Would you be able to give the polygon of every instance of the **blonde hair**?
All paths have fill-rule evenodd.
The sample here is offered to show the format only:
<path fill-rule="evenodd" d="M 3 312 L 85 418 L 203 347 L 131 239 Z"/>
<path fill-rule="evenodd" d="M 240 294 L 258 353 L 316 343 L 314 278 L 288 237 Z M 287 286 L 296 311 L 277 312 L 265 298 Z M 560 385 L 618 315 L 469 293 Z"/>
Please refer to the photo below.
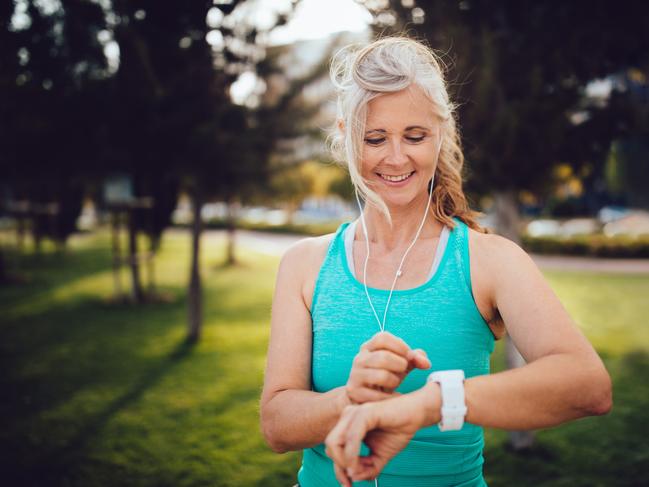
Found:
<path fill-rule="evenodd" d="M 362 197 L 384 214 L 391 224 L 391 219 L 387 206 L 380 196 L 369 188 L 360 172 L 368 103 L 383 94 L 397 92 L 414 85 L 418 86 L 432 103 L 434 112 L 440 121 L 441 134 L 441 144 L 435 176 L 430 210 L 438 221 L 454 228 L 453 216 L 457 217 L 470 227 L 481 232 L 486 232 L 476 221 L 480 213 L 470 209 L 462 188 L 462 171 L 464 160 L 459 133 L 455 118 L 455 106 L 450 102 L 445 83 L 442 64 L 432 50 L 422 43 L 407 37 L 396 36 L 379 39 L 362 48 L 352 45 L 344 47 L 333 56 L 329 74 L 337 92 L 338 120 L 342 120 L 344 126 L 334 128 L 329 139 L 332 153 L 338 161 L 347 167 L 353 184 Z"/>

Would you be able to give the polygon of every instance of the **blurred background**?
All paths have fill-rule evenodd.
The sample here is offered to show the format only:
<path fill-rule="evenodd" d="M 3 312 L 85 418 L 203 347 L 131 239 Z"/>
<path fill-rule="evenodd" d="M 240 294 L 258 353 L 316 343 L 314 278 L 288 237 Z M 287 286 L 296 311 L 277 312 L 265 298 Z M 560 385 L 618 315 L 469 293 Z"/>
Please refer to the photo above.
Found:
<path fill-rule="evenodd" d="M 606 417 L 584 419 L 517 438 L 503 431 L 486 429 L 485 476 L 490 486 L 649 486 L 649 323 L 649 1 L 368 0 L 229 0 L 170 2 L 150 0 L 4 0 L 0 10 L 0 479 L 11 486 L 142 485 L 288 486 L 294 484 L 301 453 L 275 454 L 264 443 L 258 427 L 258 402 L 262 383 L 275 272 L 282 252 L 300 237 L 329 233 L 356 216 L 348 174 L 331 160 L 325 141 L 335 117 L 334 91 L 328 79 L 328 59 L 341 45 L 366 42 L 378 36 L 402 31 L 429 43 L 443 58 L 452 97 L 457 103 L 466 157 L 465 188 L 473 207 L 483 212 L 482 224 L 521 244 L 533 257 L 575 321 L 601 355 L 614 381 L 614 410 Z M 492 360 L 493 372 L 505 368 L 505 345 L 499 342 Z"/>

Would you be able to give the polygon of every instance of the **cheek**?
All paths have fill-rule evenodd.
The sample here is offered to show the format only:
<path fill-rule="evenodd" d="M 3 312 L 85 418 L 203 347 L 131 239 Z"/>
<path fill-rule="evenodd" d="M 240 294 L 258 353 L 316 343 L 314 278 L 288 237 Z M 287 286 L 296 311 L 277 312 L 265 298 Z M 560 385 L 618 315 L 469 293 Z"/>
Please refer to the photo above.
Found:
<path fill-rule="evenodd" d="M 375 148 L 367 148 L 367 147 L 363 149 L 361 157 L 362 165 L 362 172 L 371 172 L 373 168 L 377 166 L 380 161 L 380 151 Z"/>
<path fill-rule="evenodd" d="M 430 168 L 435 165 L 436 160 L 436 156 L 435 152 L 433 148 L 428 147 L 417 151 L 413 154 L 413 158 L 419 167 L 424 168 Z"/>

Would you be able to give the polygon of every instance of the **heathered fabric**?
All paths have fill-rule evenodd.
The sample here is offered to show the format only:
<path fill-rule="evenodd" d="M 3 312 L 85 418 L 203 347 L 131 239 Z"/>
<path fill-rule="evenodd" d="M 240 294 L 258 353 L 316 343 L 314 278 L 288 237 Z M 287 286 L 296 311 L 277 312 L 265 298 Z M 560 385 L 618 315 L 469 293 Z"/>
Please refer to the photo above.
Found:
<path fill-rule="evenodd" d="M 354 220 L 344 229 L 343 236 L 348 267 L 353 277 L 357 277 L 354 274 L 353 251 L 353 245 L 355 233 L 355 227 L 359 224 L 358 220 Z M 438 266 L 442 256 L 448 240 L 449 228 L 444 226 L 440 235 L 434 259 L 429 272 L 427 279 L 431 279 Z"/>
<path fill-rule="evenodd" d="M 426 283 L 411 289 L 394 291 L 384 329 L 404 340 L 412 348 L 424 348 L 433 365 L 430 370 L 412 370 L 397 390 L 402 393 L 411 392 L 423 386 L 431 370 L 463 369 L 467 378 L 489 373 L 489 359 L 494 347 L 494 337 L 481 315 L 473 299 L 469 270 L 468 229 L 462 221 L 454 217 L 455 226 L 450 232 L 447 244 L 436 272 Z M 343 236 L 348 223 L 344 223 L 338 229 L 330 244 L 315 285 L 312 304 L 312 389 L 323 393 L 347 383 L 353 359 L 362 344 L 380 330 L 368 303 L 363 284 L 352 275 L 347 264 Z M 388 463 L 379 477 L 379 487 L 457 486 L 464 487 L 486 487 L 482 474 L 484 440 L 482 427 L 466 423 L 460 431 L 441 432 L 436 425 L 419 430 L 407 447 Z M 302 465 L 297 477 L 301 487 L 326 487 L 339 485 L 334 476 L 332 463 L 325 453 L 323 444 L 304 450 Z M 369 287 L 369 292 L 378 314 L 382 317 L 389 291 Z M 365 481 L 353 485 L 371 487 L 375 483 Z"/>

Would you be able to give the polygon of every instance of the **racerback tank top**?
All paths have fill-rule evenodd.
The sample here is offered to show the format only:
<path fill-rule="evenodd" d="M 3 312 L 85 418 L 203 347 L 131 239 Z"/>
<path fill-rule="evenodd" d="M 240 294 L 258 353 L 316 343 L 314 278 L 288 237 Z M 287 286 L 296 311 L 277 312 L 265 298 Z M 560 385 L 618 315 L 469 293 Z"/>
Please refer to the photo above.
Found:
<path fill-rule="evenodd" d="M 489 360 L 494 348 L 494 336 L 476 306 L 471 288 L 467 226 L 459 218 L 454 218 L 454 227 L 449 229 L 447 242 L 434 272 L 424 284 L 410 289 L 394 291 L 386 321 L 385 330 L 403 339 L 411 348 L 424 348 L 432 364 L 431 370 L 412 370 L 397 390 L 401 393 L 411 392 L 423 386 L 429 373 L 434 370 L 463 369 L 467 378 L 489 373 Z M 362 344 L 380 330 L 367 300 L 363 284 L 353 276 L 348 263 L 343 234 L 350 223 L 343 223 L 332 238 L 315 284 L 311 309 L 312 325 L 312 390 L 326 392 L 347 382 L 352 363 Z M 409 444 L 387 464 L 379 478 L 379 487 L 426 487 L 445 486 L 476 487 L 486 486 L 482 473 L 483 430 L 480 426 L 465 423 L 462 430 L 443 432 L 435 425 L 419 430 Z M 321 487 L 338 486 L 331 461 L 326 455 L 322 444 L 303 450 L 303 459 L 298 478 L 301 487 Z M 378 312 L 382 315 L 390 291 L 368 287 L 368 291 Z M 373 482 L 356 482 L 354 486 L 373 487 Z"/>

